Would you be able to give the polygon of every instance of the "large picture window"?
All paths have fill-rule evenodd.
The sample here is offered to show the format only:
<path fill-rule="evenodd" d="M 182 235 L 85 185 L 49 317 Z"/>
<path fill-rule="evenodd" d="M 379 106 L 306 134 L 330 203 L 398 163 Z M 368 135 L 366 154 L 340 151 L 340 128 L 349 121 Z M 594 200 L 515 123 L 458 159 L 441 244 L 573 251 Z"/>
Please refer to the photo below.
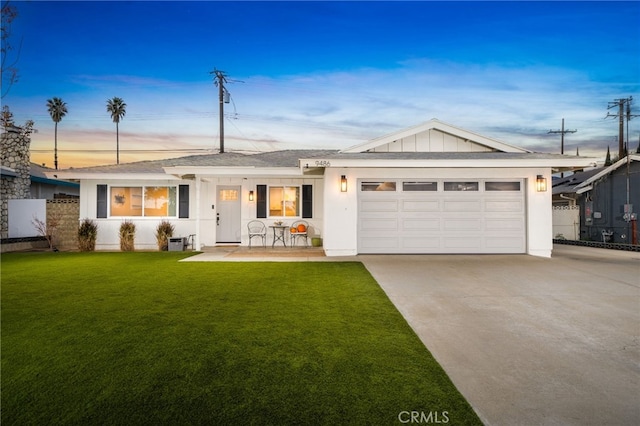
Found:
<path fill-rule="evenodd" d="M 110 216 L 117 216 L 176 217 L 177 193 L 176 187 L 111 187 L 110 198 Z"/>
<path fill-rule="evenodd" d="M 293 217 L 300 216 L 300 187 L 294 186 L 273 186 L 269 188 L 269 197 L 268 201 L 269 209 L 269 216 Z"/>

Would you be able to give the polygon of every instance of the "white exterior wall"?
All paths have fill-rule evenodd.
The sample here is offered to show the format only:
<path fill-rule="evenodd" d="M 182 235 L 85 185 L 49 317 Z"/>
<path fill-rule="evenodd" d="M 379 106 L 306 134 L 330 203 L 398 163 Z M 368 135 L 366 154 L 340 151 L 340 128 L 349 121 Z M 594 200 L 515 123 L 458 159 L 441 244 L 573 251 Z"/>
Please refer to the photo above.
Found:
<path fill-rule="evenodd" d="M 326 168 L 325 173 L 325 211 L 324 215 L 327 226 L 324 241 L 325 252 L 329 256 L 357 255 L 358 240 L 357 231 L 358 210 L 357 212 L 358 192 L 357 182 L 359 178 L 372 179 L 413 178 L 418 179 L 434 178 L 441 179 L 489 178 L 504 179 L 514 178 L 525 179 L 527 253 L 535 256 L 550 257 L 552 248 L 552 224 L 550 174 L 550 169 L 484 168 L 409 169 L 387 168 Z M 547 179 L 548 188 L 546 192 L 535 192 L 535 181 L 538 174 L 544 175 Z M 348 182 L 348 189 L 346 193 L 340 192 L 340 175 L 346 175 Z"/>
<path fill-rule="evenodd" d="M 286 224 L 290 224 L 297 220 L 305 220 L 310 224 L 309 237 L 323 237 L 325 223 L 323 219 L 324 209 L 324 197 L 323 193 L 324 185 L 323 176 L 312 176 L 314 177 L 296 178 L 248 178 L 243 180 L 243 184 L 242 195 L 243 199 L 242 206 L 242 237 L 241 242 L 243 246 L 249 244 L 247 223 L 252 220 L 260 220 L 264 222 L 266 226 L 272 225 L 276 220 L 281 220 Z M 290 217 L 292 218 L 257 218 L 256 196 L 252 202 L 248 201 L 249 195 L 249 191 L 253 190 L 255 195 L 257 185 L 280 186 L 292 186 L 313 185 L 312 199 L 313 207 L 312 218 Z M 268 239 L 272 236 L 270 228 L 266 230 Z M 300 194 L 300 203 L 302 203 L 302 194 Z M 302 206 L 299 207 L 301 212 Z"/>
<path fill-rule="evenodd" d="M 323 218 L 323 183 L 322 176 L 305 178 L 243 178 L 239 177 L 217 178 L 197 176 L 195 180 L 120 180 L 116 181 L 96 180 L 83 180 L 80 189 L 80 220 L 87 218 L 94 220 L 98 225 L 98 234 L 96 242 L 96 250 L 119 250 L 119 226 L 126 218 L 136 224 L 135 250 L 157 250 L 155 231 L 159 222 L 163 219 L 169 220 L 175 227 L 174 235 L 180 237 L 195 234 L 194 250 L 199 250 L 206 246 L 216 246 L 216 215 L 217 185 L 241 186 L 241 245 L 248 245 L 248 234 L 247 223 L 256 218 L 256 198 L 249 202 L 249 190 L 256 191 L 256 186 L 261 184 L 272 185 L 294 185 L 313 184 L 313 218 L 305 219 L 311 226 L 310 237 L 323 236 L 324 223 Z M 189 218 L 137 217 L 119 217 L 97 218 L 97 187 L 100 183 L 112 186 L 165 186 L 190 185 L 189 210 Z M 277 219 L 263 218 L 262 220 L 267 226 Z M 287 224 L 301 218 L 297 217 L 284 220 Z"/>

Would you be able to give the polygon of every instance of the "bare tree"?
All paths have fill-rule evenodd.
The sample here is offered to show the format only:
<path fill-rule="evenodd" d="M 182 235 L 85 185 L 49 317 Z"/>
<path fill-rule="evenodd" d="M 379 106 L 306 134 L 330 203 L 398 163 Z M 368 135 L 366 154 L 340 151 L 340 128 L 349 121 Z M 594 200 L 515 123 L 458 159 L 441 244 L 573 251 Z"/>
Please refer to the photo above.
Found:
<path fill-rule="evenodd" d="M 17 82 L 19 77 L 17 65 L 20 55 L 22 44 L 22 39 L 16 51 L 10 41 L 11 35 L 11 24 L 18 15 L 18 9 L 7 0 L 2 2 L 1 11 L 1 98 L 4 98 L 9 92 L 13 84 Z"/>

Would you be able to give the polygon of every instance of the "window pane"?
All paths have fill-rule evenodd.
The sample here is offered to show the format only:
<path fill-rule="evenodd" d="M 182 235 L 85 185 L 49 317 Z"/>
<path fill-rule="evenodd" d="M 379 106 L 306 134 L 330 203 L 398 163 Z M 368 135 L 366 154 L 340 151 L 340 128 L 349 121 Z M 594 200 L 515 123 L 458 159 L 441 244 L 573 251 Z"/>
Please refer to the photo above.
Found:
<path fill-rule="evenodd" d="M 169 195 L 168 187 L 145 187 L 144 206 L 144 216 L 168 216 Z"/>
<path fill-rule="evenodd" d="M 234 201 L 238 200 L 238 195 L 239 197 L 238 191 L 233 189 L 221 189 L 219 195 L 220 195 L 220 199 L 224 201 Z"/>
<path fill-rule="evenodd" d="M 485 191 L 520 191 L 520 182 L 485 182 Z"/>
<path fill-rule="evenodd" d="M 168 216 L 176 217 L 177 205 L 177 188 L 175 187 L 169 187 L 169 197 Z"/>
<path fill-rule="evenodd" d="M 284 187 L 284 216 L 299 216 L 299 195 L 300 191 L 299 187 Z"/>
<path fill-rule="evenodd" d="M 295 217 L 300 215 L 300 187 L 269 187 L 269 216 L 280 216 Z"/>
<path fill-rule="evenodd" d="M 396 191 L 396 182 L 362 182 L 361 187 L 361 191 Z"/>
<path fill-rule="evenodd" d="M 269 187 L 269 216 L 283 216 L 283 211 L 282 209 L 284 197 L 284 189 L 281 187 Z"/>
<path fill-rule="evenodd" d="M 403 182 L 403 191 L 437 191 L 437 182 Z"/>
<path fill-rule="evenodd" d="M 111 209 L 111 216 L 142 216 L 142 187 L 111 187 L 110 205 Z"/>
<path fill-rule="evenodd" d="M 479 186 L 478 182 L 444 182 L 444 191 L 479 191 Z"/>

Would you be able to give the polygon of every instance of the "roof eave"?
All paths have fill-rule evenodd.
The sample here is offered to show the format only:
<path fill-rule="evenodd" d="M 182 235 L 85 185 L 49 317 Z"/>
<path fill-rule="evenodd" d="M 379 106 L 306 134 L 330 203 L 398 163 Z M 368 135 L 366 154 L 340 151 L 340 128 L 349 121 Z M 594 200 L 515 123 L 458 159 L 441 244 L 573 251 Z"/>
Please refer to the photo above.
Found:
<path fill-rule="evenodd" d="M 547 167 L 562 170 L 570 170 L 592 166 L 596 159 L 584 157 L 575 157 L 571 158 L 547 159 L 404 159 L 400 160 L 378 159 L 338 159 L 334 158 L 320 159 L 300 159 L 300 167 L 331 168 L 341 167 L 362 168 L 518 168 Z M 305 166 L 312 163 L 314 166 Z"/>
<path fill-rule="evenodd" d="M 102 172 L 89 172 L 85 171 L 81 172 L 65 171 L 56 171 L 54 172 L 45 172 L 46 177 L 52 179 L 75 180 L 158 180 L 177 179 L 172 176 L 164 173 L 115 173 L 111 172 L 107 173 Z"/>
<path fill-rule="evenodd" d="M 234 167 L 191 166 L 173 166 L 163 168 L 167 174 L 179 177 L 188 175 L 207 176 L 239 176 L 243 177 L 256 176 L 301 176 L 300 168 L 296 167 L 246 167 L 242 166 Z"/>

